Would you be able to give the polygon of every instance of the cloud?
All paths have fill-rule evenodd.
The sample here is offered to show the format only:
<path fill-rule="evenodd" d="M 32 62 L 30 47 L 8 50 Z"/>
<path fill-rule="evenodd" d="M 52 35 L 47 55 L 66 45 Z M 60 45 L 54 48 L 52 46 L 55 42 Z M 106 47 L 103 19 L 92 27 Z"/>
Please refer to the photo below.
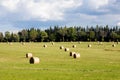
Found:
<path fill-rule="evenodd" d="M 106 24 L 115 26 L 119 21 L 120 23 L 120 10 L 119 6 L 120 4 L 120 0 L 0 0 L 0 26 L 3 31 L 10 29 L 11 30 L 19 30 L 22 28 L 29 28 L 33 27 L 42 28 L 47 26 L 47 27 L 56 25 L 63 26 L 67 25 L 71 26 L 78 25 L 88 25 L 90 26 L 98 24 L 99 25 L 106 25 Z M 7 27 L 8 25 L 8 29 Z"/>
<path fill-rule="evenodd" d="M 0 3 L 0 7 L 1 5 L 3 9 L 1 10 L 5 9 L 7 11 L 4 13 L 8 12 L 12 15 L 10 16 L 17 15 L 14 17 L 18 16 L 22 16 L 20 18 L 23 20 L 29 20 L 33 19 L 42 21 L 53 20 L 62 20 L 64 19 L 64 15 L 66 11 L 72 8 L 75 8 L 82 5 L 82 0 L 58 0 L 60 1 L 54 0 L 1 0 Z"/>
<path fill-rule="evenodd" d="M 109 0 L 89 0 L 88 2 L 88 6 L 92 9 L 98 9 L 108 4 Z"/>
<path fill-rule="evenodd" d="M 20 0 L 0 0 L 0 5 L 5 8 L 7 9 L 5 10 L 13 11 L 17 9 L 17 5 L 19 1 Z"/>
<path fill-rule="evenodd" d="M 119 23 L 118 21 L 117 26 L 120 26 L 120 22 Z"/>
<path fill-rule="evenodd" d="M 84 0 L 83 3 L 82 7 L 81 8 L 80 13 L 82 13 L 90 15 L 99 15 L 97 16 L 107 14 L 117 13 L 114 11 L 118 11 L 116 12 L 120 11 L 119 7 L 118 7 L 120 4 L 120 3 L 117 2 L 117 0 Z"/>
<path fill-rule="evenodd" d="M 104 14 L 106 15 L 101 15 L 97 16 L 97 18 L 93 20 L 92 19 L 92 24 L 104 25 L 108 25 L 112 27 L 115 26 L 116 26 L 116 24 L 120 21 L 120 17 L 119 19 L 120 15 L 114 14 Z"/>

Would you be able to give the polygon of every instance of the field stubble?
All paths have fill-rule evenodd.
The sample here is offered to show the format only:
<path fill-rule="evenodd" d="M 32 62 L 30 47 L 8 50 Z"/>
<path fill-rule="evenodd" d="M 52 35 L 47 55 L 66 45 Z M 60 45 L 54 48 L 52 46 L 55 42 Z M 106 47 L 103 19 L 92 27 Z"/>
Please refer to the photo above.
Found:
<path fill-rule="evenodd" d="M 25 43 L 25 45 L 23 45 L 20 43 L 14 43 L 11 45 L 10 45 L 6 43 L 0 43 L 0 80 L 45 80 L 119 80 L 120 78 L 120 44 L 116 45 L 116 47 L 112 47 L 112 43 L 110 42 L 106 43 L 105 41 L 103 44 L 99 44 L 96 42 L 81 42 L 81 44 L 80 44 L 77 42 L 57 42 L 52 45 L 51 43 Z M 30 52 L 33 53 L 33 56 L 36 56 L 40 58 L 40 63 L 38 64 L 29 64 L 29 59 L 25 58 L 25 54 Z M 80 53 L 80 58 L 76 59 L 73 59 L 75 58 L 69 56 L 69 52 L 72 51 Z M 66 52 L 65 53 L 64 49 L 59 49 L 60 46 L 63 46 L 70 49 L 70 51 Z M 45 44 L 48 46 L 45 49 L 43 46 Z M 76 44 L 76 48 L 71 47 Z M 88 44 L 91 44 L 91 47 L 88 47 Z"/>

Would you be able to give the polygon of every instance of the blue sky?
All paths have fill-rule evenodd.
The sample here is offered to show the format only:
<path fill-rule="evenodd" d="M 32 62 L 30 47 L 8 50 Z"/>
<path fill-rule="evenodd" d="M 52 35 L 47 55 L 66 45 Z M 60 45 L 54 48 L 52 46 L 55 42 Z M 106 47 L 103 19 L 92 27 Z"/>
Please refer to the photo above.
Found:
<path fill-rule="evenodd" d="M 58 25 L 61 26 L 65 26 L 65 25 L 69 26 L 73 26 L 75 25 L 80 26 L 84 26 L 84 27 L 88 25 L 88 26 L 103 25 L 116 26 L 116 25 L 120 26 L 120 4 L 120 0 L 0 0 L 0 32 L 10 31 L 11 32 L 15 32 L 19 31 L 23 29 L 28 29 L 32 27 L 43 29 L 45 29 L 49 27 L 50 26 Z"/>

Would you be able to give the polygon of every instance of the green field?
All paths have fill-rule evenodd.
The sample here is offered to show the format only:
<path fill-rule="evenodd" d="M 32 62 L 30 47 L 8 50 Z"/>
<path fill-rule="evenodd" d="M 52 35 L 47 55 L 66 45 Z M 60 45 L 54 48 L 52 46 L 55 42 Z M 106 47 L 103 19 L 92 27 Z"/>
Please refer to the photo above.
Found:
<path fill-rule="evenodd" d="M 116 47 L 112 47 L 112 42 L 105 43 L 107 42 L 105 42 L 101 45 L 100 45 L 96 42 L 83 42 L 80 44 L 77 42 L 57 42 L 53 45 L 50 43 L 26 43 L 23 45 L 20 43 L 12 43 L 12 45 L 11 45 L 7 43 L 0 43 L 0 80 L 120 80 L 120 44 L 116 44 Z M 26 53 L 30 53 L 29 52 L 33 53 L 33 55 L 40 58 L 40 63 L 38 64 L 31 64 L 29 63 L 29 59 L 25 57 Z M 69 52 L 71 51 L 72 51 L 80 53 L 81 57 L 77 59 L 75 59 L 69 56 Z M 61 45 L 70 49 L 70 51 L 68 52 L 66 52 L 63 50 L 59 49 L 59 48 Z M 72 46 L 73 44 L 77 46 L 76 48 L 72 48 Z M 90 44 L 93 46 L 90 48 L 88 48 L 88 44 Z M 45 44 L 49 47 L 45 48 L 43 47 L 44 44 Z"/>

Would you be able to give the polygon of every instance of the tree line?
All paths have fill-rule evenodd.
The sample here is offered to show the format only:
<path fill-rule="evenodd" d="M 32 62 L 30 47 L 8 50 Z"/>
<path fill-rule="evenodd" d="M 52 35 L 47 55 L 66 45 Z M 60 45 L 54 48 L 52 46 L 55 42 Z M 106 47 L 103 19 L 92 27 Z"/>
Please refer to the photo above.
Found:
<path fill-rule="evenodd" d="M 84 27 L 78 26 L 70 27 L 66 26 L 62 27 L 58 26 L 50 27 L 49 28 L 44 30 L 32 28 L 28 29 L 24 29 L 20 31 L 17 33 L 11 33 L 8 31 L 5 32 L 3 36 L 3 34 L 4 33 L 0 32 L 0 42 L 32 42 L 30 41 L 35 42 L 45 42 L 54 41 L 59 42 L 76 41 L 103 41 L 107 42 L 112 41 L 120 41 L 120 28 L 118 26 L 114 27 L 109 27 L 108 25 L 104 26 L 100 26 L 96 25 L 95 27 L 88 27 L 90 26 Z"/>

